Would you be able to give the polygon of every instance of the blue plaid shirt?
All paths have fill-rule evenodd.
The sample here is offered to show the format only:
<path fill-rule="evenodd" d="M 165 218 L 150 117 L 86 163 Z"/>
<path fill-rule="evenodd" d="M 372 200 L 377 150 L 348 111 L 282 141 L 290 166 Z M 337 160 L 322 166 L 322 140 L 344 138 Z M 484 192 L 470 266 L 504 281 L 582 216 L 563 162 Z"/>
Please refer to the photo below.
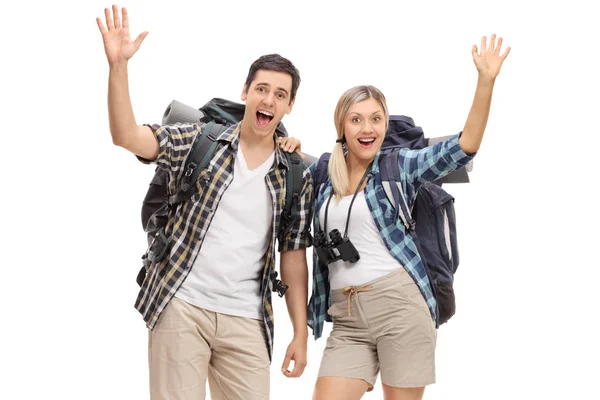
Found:
<path fill-rule="evenodd" d="M 419 287 L 430 310 L 433 319 L 437 321 L 437 307 L 423 263 L 412 237 L 406 234 L 405 228 L 400 219 L 394 219 L 394 210 L 387 198 L 382 185 L 379 167 L 379 152 L 372 165 L 364 192 L 369 209 L 383 241 L 393 257 L 403 266 Z M 463 152 L 458 143 L 459 134 L 447 140 L 419 150 L 399 149 L 399 168 L 401 172 L 402 186 L 409 207 L 412 207 L 417 191 L 421 183 L 438 179 L 467 164 L 475 156 Z M 319 262 L 316 251 L 313 251 L 313 283 L 312 294 L 308 307 L 308 325 L 312 328 L 315 339 L 321 337 L 325 320 L 331 323 L 331 318 L 327 312 L 330 304 L 329 268 Z M 319 210 L 330 195 L 332 188 L 331 182 L 328 177 L 326 182 L 322 185 L 315 197 L 315 207 L 313 215 L 314 233 L 320 230 Z M 309 168 L 315 177 L 316 162 Z"/>

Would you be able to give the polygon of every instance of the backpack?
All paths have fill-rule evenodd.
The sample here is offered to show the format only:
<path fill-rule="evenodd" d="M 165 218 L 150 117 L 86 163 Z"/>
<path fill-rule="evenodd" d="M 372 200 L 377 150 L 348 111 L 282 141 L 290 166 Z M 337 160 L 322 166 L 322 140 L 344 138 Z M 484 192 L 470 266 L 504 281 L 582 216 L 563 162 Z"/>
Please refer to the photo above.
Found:
<path fill-rule="evenodd" d="M 142 257 L 143 264 L 136 279 L 137 285 L 142 286 L 148 266 L 153 263 L 162 261 L 169 253 L 169 241 L 165 234 L 165 228 L 171 211 L 198 192 L 196 182 L 200 174 L 209 164 L 217 150 L 223 144 L 218 140 L 222 133 L 232 125 L 242 120 L 246 105 L 218 98 L 214 98 L 197 110 L 173 100 L 163 115 L 163 124 L 169 124 L 191 122 L 205 122 L 201 135 L 197 135 L 184 164 L 184 173 L 174 194 L 168 194 L 169 177 L 167 171 L 157 167 L 144 199 L 141 211 L 142 226 L 148 237 L 148 249 Z M 284 153 L 290 169 L 286 176 L 286 199 L 281 219 L 278 238 L 282 238 L 298 217 L 298 211 L 303 178 L 303 161 L 297 153 Z M 282 297 L 287 287 L 277 279 L 277 271 L 272 271 L 271 278 L 274 288 Z M 276 135 L 287 136 L 287 132 L 281 121 L 276 128 Z"/>
<path fill-rule="evenodd" d="M 387 197 L 394 208 L 396 218 L 400 218 L 408 233 L 413 237 L 425 267 L 438 308 L 436 325 L 438 326 L 448 321 L 455 313 L 455 296 L 453 288 L 454 275 L 459 263 L 459 257 L 456 230 L 456 219 L 454 205 L 454 198 L 441 187 L 442 183 L 451 182 L 468 182 L 467 171 L 464 167 L 435 182 L 426 182 L 419 187 L 411 210 L 409 210 L 402 188 L 398 166 L 398 148 L 422 149 L 433 141 L 438 142 L 449 137 L 437 138 L 433 140 L 425 138 L 421 127 L 416 126 L 410 116 L 390 116 L 389 126 L 382 145 L 379 162 L 382 184 Z M 330 153 L 325 153 L 319 159 L 315 172 L 315 191 L 327 180 L 327 169 Z"/>

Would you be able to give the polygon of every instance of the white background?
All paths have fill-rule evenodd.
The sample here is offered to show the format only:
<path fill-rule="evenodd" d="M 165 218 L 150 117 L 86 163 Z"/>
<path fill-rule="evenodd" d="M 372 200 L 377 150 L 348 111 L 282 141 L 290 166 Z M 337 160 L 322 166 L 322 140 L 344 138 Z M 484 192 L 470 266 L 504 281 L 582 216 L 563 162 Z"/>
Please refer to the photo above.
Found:
<path fill-rule="evenodd" d="M 591 2 L 513 1 L 389 2 L 377 1 L 169 1 L 129 1 L 132 34 L 151 31 L 130 65 L 132 99 L 138 123 L 157 122 L 173 98 L 198 108 L 213 96 L 238 100 L 250 63 L 262 54 L 277 52 L 293 60 L 303 78 L 294 111 L 283 119 L 289 131 L 302 140 L 304 151 L 314 155 L 333 149 L 335 136 L 332 111 L 343 90 L 358 84 L 374 84 L 386 94 L 391 113 L 411 115 L 430 137 L 460 132 L 471 104 L 477 76 L 470 52 L 482 35 L 501 34 L 512 50 L 496 83 L 489 124 L 468 185 L 447 186 L 456 197 L 461 262 L 456 278 L 458 314 L 438 331 L 437 383 L 426 390 L 425 399 L 600 399 L 598 330 L 598 197 L 593 195 L 598 159 L 599 30 Z M 138 289 L 134 281 L 146 243 L 140 220 L 140 205 L 154 168 L 138 163 L 132 155 L 110 143 L 106 102 L 108 68 L 96 19 L 110 3 L 91 1 L 13 2 L 3 6 L 0 32 L 2 151 L 1 163 L 3 219 L 0 344 L 0 399 L 147 399 L 147 330 L 133 305 Z M 279 369 L 292 332 L 283 301 L 275 296 L 276 340 L 272 376 L 272 399 L 310 399 L 326 338 L 309 342 L 309 365 L 301 379 L 286 379 Z M 380 380 L 366 399 L 381 398 Z"/>

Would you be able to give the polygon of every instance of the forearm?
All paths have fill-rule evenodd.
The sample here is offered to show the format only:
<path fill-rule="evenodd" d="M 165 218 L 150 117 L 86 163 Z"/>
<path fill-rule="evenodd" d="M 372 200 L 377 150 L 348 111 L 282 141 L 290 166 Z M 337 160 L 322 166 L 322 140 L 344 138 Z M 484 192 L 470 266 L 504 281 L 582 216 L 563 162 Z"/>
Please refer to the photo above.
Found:
<path fill-rule="evenodd" d="M 289 286 L 285 295 L 286 303 L 290 319 L 292 323 L 294 331 L 294 337 L 302 337 L 306 338 L 308 336 L 307 317 L 308 289 L 308 267 L 306 262 L 306 258 L 304 250 L 295 250 L 304 252 L 303 262 L 296 257 L 295 262 L 284 262 L 282 256 L 281 271 L 281 277 L 282 281 Z"/>
<path fill-rule="evenodd" d="M 486 77 L 480 75 L 477 82 L 477 85 L 472 106 L 469 113 L 462 133 L 459 140 L 459 144 L 462 150 L 468 154 L 473 154 L 479 150 L 487 123 L 489 115 L 494 84 L 494 79 Z"/>
<path fill-rule="evenodd" d="M 129 92 L 127 62 L 110 66 L 108 94 L 108 106 L 110 130 L 114 144 L 124 147 L 133 140 L 137 130 L 137 125 L 133 111 Z"/>

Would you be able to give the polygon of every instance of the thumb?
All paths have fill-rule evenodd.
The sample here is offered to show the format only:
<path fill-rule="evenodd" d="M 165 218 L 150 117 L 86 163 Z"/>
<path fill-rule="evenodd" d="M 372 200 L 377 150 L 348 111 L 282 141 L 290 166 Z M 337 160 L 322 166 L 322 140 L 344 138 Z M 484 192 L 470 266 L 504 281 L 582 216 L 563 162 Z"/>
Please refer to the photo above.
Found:
<path fill-rule="evenodd" d="M 148 34 L 150 32 L 146 31 L 144 32 L 143 32 L 136 38 L 134 42 L 136 47 L 137 48 L 139 49 L 143 41 Z"/>
<path fill-rule="evenodd" d="M 472 54 L 473 58 L 476 58 L 478 56 L 477 51 L 477 46 L 475 45 L 473 45 L 472 50 Z"/>

